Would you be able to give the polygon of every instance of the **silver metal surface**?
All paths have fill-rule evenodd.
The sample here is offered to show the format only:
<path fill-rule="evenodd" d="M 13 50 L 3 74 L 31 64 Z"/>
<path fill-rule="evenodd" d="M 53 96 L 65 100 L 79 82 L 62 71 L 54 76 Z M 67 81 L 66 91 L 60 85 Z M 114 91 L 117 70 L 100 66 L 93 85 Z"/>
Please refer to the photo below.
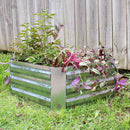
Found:
<path fill-rule="evenodd" d="M 51 75 L 51 72 L 50 71 L 46 71 L 39 69 L 29 67 L 21 66 L 10 64 L 10 67 L 24 70 L 35 72 L 44 74 Z"/>
<path fill-rule="evenodd" d="M 66 100 L 67 104 L 69 102 L 77 101 L 75 100 L 81 100 L 85 98 L 89 98 L 95 96 L 103 94 L 110 92 L 110 90 L 103 90 L 105 91 L 96 92 L 90 93 L 92 94 L 88 94 L 81 96 L 75 97 L 67 99 Z"/>
<path fill-rule="evenodd" d="M 15 65 L 29 67 L 39 69 L 47 71 L 50 71 L 51 70 L 49 66 L 46 66 L 34 64 L 25 62 L 16 61 L 14 60 L 10 60 L 10 64 L 14 64 Z"/>
<path fill-rule="evenodd" d="M 36 100 L 46 105 L 46 104 L 50 106 L 51 105 L 51 109 L 56 109 L 67 108 L 65 107 L 70 105 L 68 104 L 83 103 L 92 97 L 105 94 L 110 92 L 110 90 L 104 90 L 93 92 L 90 90 L 83 90 L 83 95 L 80 95 L 80 92 L 73 91 L 75 87 L 70 85 L 80 72 L 82 76 L 84 76 L 85 73 L 86 85 L 92 85 L 97 78 L 99 81 L 100 82 L 107 81 L 108 85 L 114 85 L 114 75 L 105 79 L 101 74 L 100 76 L 96 75 L 95 77 L 91 76 L 88 71 L 84 72 L 81 72 L 78 70 L 71 70 L 66 72 L 62 72 L 62 68 L 60 67 L 51 67 L 40 65 L 36 65 L 28 63 L 23 62 L 19 62 L 11 60 L 10 62 L 11 82 L 11 88 L 16 94 L 20 94 L 24 97 L 30 96 L 30 98 L 34 97 L 33 98 L 32 100 Z M 115 71 L 113 68 L 109 68 L 112 70 L 109 70 L 113 72 Z M 69 76 L 72 76 L 72 79 L 69 79 Z M 47 101 L 46 103 L 43 101 Z M 48 103 L 49 101 L 50 103 L 49 105 Z"/>
<path fill-rule="evenodd" d="M 16 91 L 30 96 L 35 97 L 40 99 L 45 100 L 49 102 L 51 102 L 51 99 L 37 94 L 33 93 L 20 89 L 13 87 L 13 85 L 11 85 L 11 89 L 14 91 Z"/>
<path fill-rule="evenodd" d="M 20 78 L 24 78 L 29 80 L 36 81 L 36 82 L 40 82 L 40 83 L 47 84 L 51 86 L 51 79 L 48 80 L 44 79 L 44 77 L 41 76 L 41 78 L 38 78 L 38 75 L 33 74 L 35 75 L 35 77 L 29 76 L 28 75 L 22 74 L 21 73 L 13 73 L 13 76 L 20 77 Z M 48 78 L 46 77 L 46 78 Z M 12 72 L 11 72 L 12 73 Z M 12 74 L 11 74 L 12 75 Z"/>
<path fill-rule="evenodd" d="M 51 88 L 51 86 L 50 85 L 39 82 L 33 81 L 34 80 L 29 80 L 27 79 L 14 76 L 11 75 L 11 79 L 19 80 L 20 81 L 32 84 L 43 87 L 47 88 Z"/>
<path fill-rule="evenodd" d="M 61 71 L 63 70 L 59 67 L 51 67 L 51 105 L 52 109 L 57 109 L 66 108 L 66 73 Z"/>
<path fill-rule="evenodd" d="M 51 102 L 51 74 L 50 67 L 44 67 L 41 65 L 36 65 L 28 63 L 21 62 L 17 62 L 12 60 L 10 60 L 10 65 L 11 81 L 11 85 L 12 93 L 16 94 L 23 97 L 28 98 L 39 103 L 44 104 L 48 106 L 50 106 L 48 102 Z"/>
<path fill-rule="evenodd" d="M 27 70 L 17 69 L 17 68 L 12 68 L 12 67 L 10 67 L 10 71 L 11 71 L 11 73 L 13 73 L 13 75 L 25 75 L 25 76 L 29 76 L 33 78 L 38 78 L 39 79 L 50 81 L 51 80 L 51 75 L 43 74 L 42 73 L 32 72 L 32 71 L 27 71 Z M 19 77 L 19 76 L 18 76 Z M 21 77 L 21 76 L 20 76 Z"/>

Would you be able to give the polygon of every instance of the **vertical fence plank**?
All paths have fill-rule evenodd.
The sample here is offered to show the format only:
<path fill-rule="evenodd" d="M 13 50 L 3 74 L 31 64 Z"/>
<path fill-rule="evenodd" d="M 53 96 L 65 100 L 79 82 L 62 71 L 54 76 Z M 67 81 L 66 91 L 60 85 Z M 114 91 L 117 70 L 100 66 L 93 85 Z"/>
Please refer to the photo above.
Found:
<path fill-rule="evenodd" d="M 111 10 L 112 12 L 111 7 L 111 0 L 99 0 L 99 25 L 100 39 L 100 43 L 106 48 L 112 52 L 112 22 L 111 17 L 112 19 Z"/>
<path fill-rule="evenodd" d="M 76 40 L 76 48 L 82 47 L 82 48 L 86 46 L 87 42 L 86 33 L 86 8 L 85 4 L 86 6 L 86 2 L 87 1 L 83 0 L 78 1 L 80 0 L 75 0 L 75 26 L 76 36 L 75 34 Z"/>
<path fill-rule="evenodd" d="M 74 9 L 74 0 L 65 0 L 64 3 L 64 18 L 65 22 L 64 26 L 65 32 L 65 44 L 67 44 L 67 45 L 75 47 L 75 24 Z"/>
<path fill-rule="evenodd" d="M 46 9 L 48 13 L 49 11 L 49 0 L 44 0 L 44 3 L 45 11 Z"/>
<path fill-rule="evenodd" d="M 128 50 L 127 48 L 128 52 L 128 64 L 127 62 L 129 71 L 130 69 L 130 0 L 127 0 L 127 33 L 128 31 L 127 38 L 128 36 L 127 41 L 128 39 L 127 44 Z"/>
<path fill-rule="evenodd" d="M 41 12 L 42 8 L 44 11 L 45 7 L 45 0 L 35 0 L 35 12 Z"/>
<path fill-rule="evenodd" d="M 33 0 L 27 0 L 27 21 L 31 24 L 35 23 L 34 22 L 34 15 L 33 15 L 35 12 L 35 1 Z"/>
<path fill-rule="evenodd" d="M 3 48 L 1 35 L 1 23 L 0 25 L 0 50 L 4 49 Z"/>
<path fill-rule="evenodd" d="M 19 26 L 20 24 L 21 25 L 27 22 L 27 0 L 18 0 L 17 3 L 18 19 L 19 23 Z M 24 28 L 20 26 L 19 27 L 19 29 L 21 30 Z"/>
<path fill-rule="evenodd" d="M 126 54 L 127 56 L 126 52 L 127 54 L 126 49 L 126 13 L 125 0 L 113 0 L 113 54 L 114 58 L 115 58 L 119 61 L 120 65 L 120 68 L 127 68 L 127 57 Z"/>
<path fill-rule="evenodd" d="M 42 9 L 45 9 L 45 0 L 34 0 L 34 6 L 35 10 L 34 13 L 41 12 Z M 38 16 L 35 15 L 34 17 L 35 21 L 39 20 Z"/>
<path fill-rule="evenodd" d="M 13 35 L 12 39 L 18 38 L 17 37 L 17 35 L 19 31 L 19 24 L 18 17 L 17 4 L 17 0 L 12 0 L 12 19 L 13 31 Z"/>
<path fill-rule="evenodd" d="M 0 44 L 0 49 L 5 50 L 9 49 L 8 48 L 7 41 L 7 37 L 6 33 L 7 35 L 6 30 L 6 24 L 5 20 L 6 22 L 5 9 L 5 1 L 4 0 L 0 0 L 0 24 L 1 28 L 0 29 L 0 35 L 1 39 Z"/>
<path fill-rule="evenodd" d="M 55 13 L 56 15 L 55 17 L 55 21 L 53 21 L 55 25 L 59 26 L 60 25 L 64 25 L 64 11 L 63 13 L 64 9 L 64 5 L 63 7 L 64 3 L 64 0 L 49 0 L 49 13 Z M 64 44 L 64 26 L 60 31 L 58 37 L 59 38 L 61 39 L 63 46 Z"/>
<path fill-rule="evenodd" d="M 13 35 L 13 31 L 12 22 L 12 0 L 8 0 L 6 1 L 5 2 L 5 14 L 6 20 L 5 18 L 6 31 L 7 45 L 7 50 L 9 50 Z"/>
<path fill-rule="evenodd" d="M 87 12 L 87 42 L 88 46 L 92 48 L 97 48 L 98 46 L 98 42 L 99 44 L 98 39 L 98 5 L 97 0 L 87 0 L 86 4 Z"/>

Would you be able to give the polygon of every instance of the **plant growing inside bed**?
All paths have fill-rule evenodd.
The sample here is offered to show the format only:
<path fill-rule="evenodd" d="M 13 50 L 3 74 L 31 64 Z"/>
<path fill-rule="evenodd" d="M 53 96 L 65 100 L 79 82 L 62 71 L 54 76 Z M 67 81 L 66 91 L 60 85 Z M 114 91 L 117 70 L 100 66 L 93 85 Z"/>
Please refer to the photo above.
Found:
<path fill-rule="evenodd" d="M 76 104 L 81 100 L 94 96 L 107 93 L 108 91 L 112 89 L 115 82 L 114 78 L 116 73 L 115 62 L 113 58 L 108 54 L 106 54 L 105 48 L 102 46 L 98 48 L 98 52 L 93 49 L 89 50 L 91 51 L 85 50 L 78 50 L 62 46 L 60 39 L 58 39 L 58 34 L 63 25 L 58 26 L 53 26 L 50 21 L 54 19 L 55 14 L 49 14 L 44 10 L 40 13 L 36 13 L 41 19 L 41 21 L 36 21 L 33 26 L 28 23 L 23 24 L 24 29 L 18 34 L 19 38 L 14 41 L 12 51 L 15 52 L 15 58 L 10 61 L 11 81 L 12 88 L 13 92 L 20 93 L 36 98 L 38 102 L 45 104 L 45 101 L 49 102 L 49 105 L 59 108 Z M 43 95 L 38 91 L 44 91 L 44 89 L 47 89 L 47 84 L 49 90 L 45 90 L 45 95 Z M 19 87 L 19 81 L 26 86 L 24 87 Z M 45 72 L 43 77 L 40 75 Z M 35 85 L 31 88 L 31 84 Z M 34 72 L 34 75 L 29 73 Z M 48 79 L 47 74 L 50 75 Z M 45 83 L 45 88 L 43 87 Z M 49 93 L 47 96 L 47 92 Z M 41 86 L 42 88 L 38 87 Z M 36 89 L 33 91 L 31 90 Z M 43 83 L 43 85 L 40 84 Z"/>

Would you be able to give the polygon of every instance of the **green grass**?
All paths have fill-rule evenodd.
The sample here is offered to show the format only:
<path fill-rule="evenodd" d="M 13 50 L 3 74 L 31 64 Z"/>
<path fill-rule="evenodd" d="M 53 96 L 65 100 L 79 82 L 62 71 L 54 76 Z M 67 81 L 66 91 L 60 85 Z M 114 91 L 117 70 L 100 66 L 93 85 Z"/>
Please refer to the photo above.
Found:
<path fill-rule="evenodd" d="M 124 96 L 123 97 L 119 96 L 109 97 L 102 99 L 100 98 L 95 101 L 90 102 L 87 104 L 81 105 L 74 108 L 71 108 L 63 109 L 60 111 L 52 111 L 48 108 L 39 104 L 30 101 L 16 96 L 11 94 L 10 87 L 10 85 L 6 86 L 6 90 L 4 85 L 3 84 L 3 83 L 8 74 L 5 73 L 5 70 L 8 69 L 8 65 L 0 65 L 0 91 L 1 89 L 0 96 L 0 130 L 108 130 L 126 130 L 130 129 L 130 120 L 129 116 L 130 110 L 130 96 L 128 92 L 124 92 Z M 10 54 L 4 55 L 5 54 L 0 54 L 0 62 L 6 62 L 10 59 L 11 55 Z M 110 104 L 108 106 L 108 99 Z M 4 76 L 4 78 L 1 77 Z"/>
<path fill-rule="evenodd" d="M 6 85 L 5 87 L 4 84 L 3 84 L 9 75 L 9 65 L 8 64 L 6 65 L 1 65 L 0 63 L 0 92 L 5 89 L 6 89 Z M 0 62 L 8 63 L 10 58 L 13 56 L 10 54 L 6 54 L 8 55 L 1 53 L 0 54 Z"/>

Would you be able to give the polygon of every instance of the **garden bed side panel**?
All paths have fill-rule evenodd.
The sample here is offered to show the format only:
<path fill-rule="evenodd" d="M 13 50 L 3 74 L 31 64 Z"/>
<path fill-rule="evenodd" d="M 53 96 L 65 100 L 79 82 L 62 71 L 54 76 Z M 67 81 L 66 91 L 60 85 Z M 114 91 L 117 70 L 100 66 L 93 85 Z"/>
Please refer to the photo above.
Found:
<path fill-rule="evenodd" d="M 41 104 L 46 105 L 50 107 L 51 107 L 51 71 L 50 67 L 43 66 L 26 63 L 22 62 L 18 62 L 16 61 L 10 60 L 10 64 L 11 82 L 11 89 L 13 94 L 16 94 L 20 96 L 28 98 Z"/>
<path fill-rule="evenodd" d="M 102 75 L 91 76 L 89 72 L 80 73 L 82 72 L 76 70 L 72 71 L 62 72 L 62 68 L 60 67 L 51 67 L 40 65 L 36 65 L 28 63 L 22 62 L 18 62 L 10 59 L 11 84 L 11 87 L 12 93 L 19 95 L 23 97 L 26 97 L 41 104 L 48 106 L 52 109 L 59 109 L 69 107 L 74 105 L 81 104 L 88 102 L 91 99 L 99 97 L 97 96 L 105 95 L 110 92 L 110 89 L 113 89 L 115 84 L 115 78 L 114 80 L 115 74 L 115 68 L 114 66 L 108 70 L 113 73 L 113 75 L 109 75 L 109 77 L 105 79 Z M 109 90 L 101 89 L 97 91 L 93 91 L 84 89 L 82 89 L 82 94 L 78 91 L 76 91 L 75 86 L 71 86 L 71 84 L 76 77 L 79 76 L 79 73 L 84 75 L 85 74 L 86 81 L 85 82 L 86 84 L 92 87 L 92 85 L 97 78 L 100 82 L 101 82 L 105 80 L 110 88 Z"/>
<path fill-rule="evenodd" d="M 115 77 L 116 69 L 114 65 L 111 65 L 111 66 L 108 70 L 110 73 L 107 78 L 103 78 L 105 77 L 102 75 L 94 75 L 90 74 L 89 70 L 88 72 L 80 72 L 78 70 L 74 71 L 67 72 L 66 75 L 66 106 L 68 107 L 80 104 L 86 103 L 94 99 L 96 99 L 100 96 L 101 97 L 103 97 L 109 94 L 110 94 L 111 90 L 112 92 L 115 85 Z M 83 88 L 83 85 L 81 84 L 82 87 L 79 86 L 81 85 L 76 86 L 75 84 L 75 86 L 71 86 L 71 84 L 76 77 L 79 76 L 79 72 L 82 77 L 82 74 L 86 80 L 85 79 L 85 84 L 93 88 L 93 83 L 94 85 L 95 81 L 98 81 L 100 83 L 105 82 L 104 86 L 103 87 L 103 88 L 99 88 L 98 86 L 98 89 L 94 91 L 87 89 Z M 109 89 L 104 88 L 104 87 L 105 86 Z M 81 93 L 80 91 L 81 89 Z"/>

